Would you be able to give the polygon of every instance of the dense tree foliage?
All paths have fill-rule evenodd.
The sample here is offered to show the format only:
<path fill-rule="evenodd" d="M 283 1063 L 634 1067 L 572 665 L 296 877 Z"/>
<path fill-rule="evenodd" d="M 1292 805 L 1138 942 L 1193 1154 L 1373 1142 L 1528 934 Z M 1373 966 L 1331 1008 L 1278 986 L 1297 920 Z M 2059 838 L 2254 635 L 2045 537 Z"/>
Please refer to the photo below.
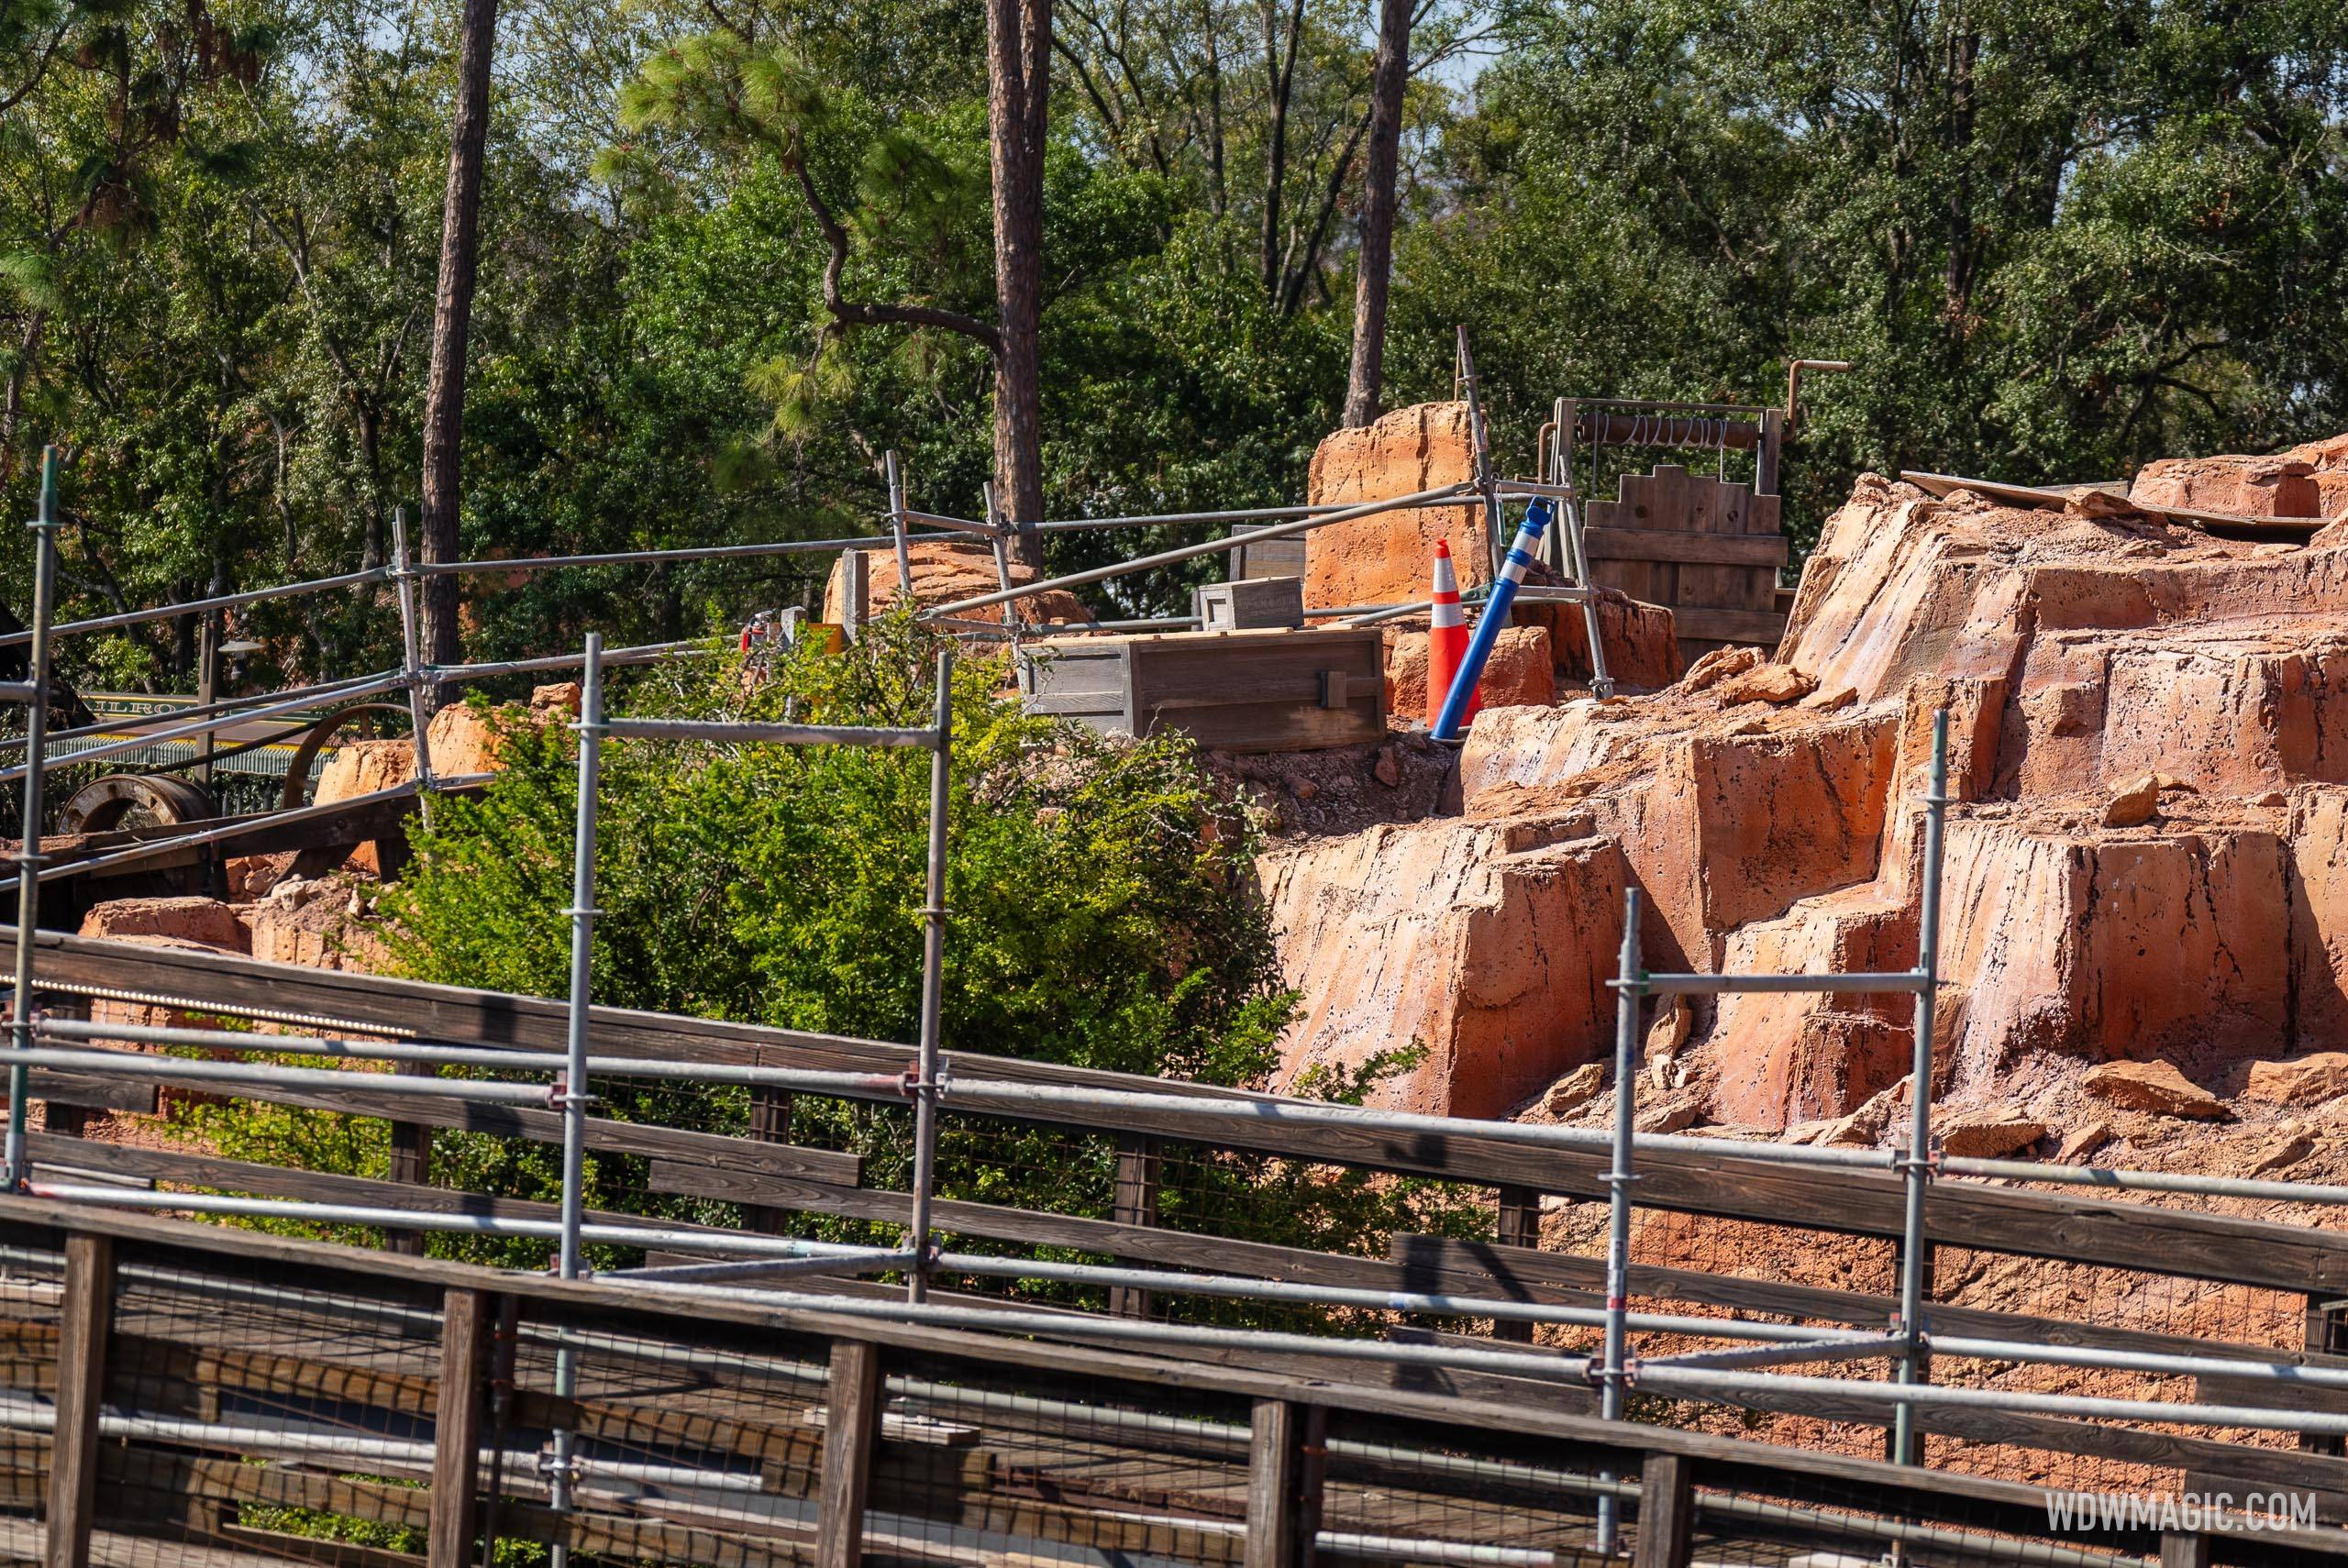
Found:
<path fill-rule="evenodd" d="M 1389 403 L 1448 392 L 1453 325 L 1469 326 L 1505 451 L 1522 453 L 1555 394 L 1768 398 L 1794 354 L 1855 359 L 1855 375 L 1822 385 L 1788 468 L 1796 532 L 1810 530 L 1859 468 L 1920 465 L 2028 480 L 2110 477 L 2158 452 L 2265 448 L 2348 426 L 2348 15 L 2315 0 L 1456 0 L 1415 18 L 1387 370 Z M 465 431 L 464 554 L 526 554 L 864 531 L 878 507 L 877 454 L 900 449 L 920 504 L 968 515 L 991 462 L 987 323 L 991 319 L 984 21 L 978 0 L 652 0 L 625 8 L 533 0 L 502 17 Z M 415 513 L 423 393 L 454 75 L 455 7 L 372 0 L 6 0 L 0 29 L 0 503 L 24 516 L 40 443 L 72 447 L 64 584 L 77 614 L 348 569 L 382 558 L 394 510 Z M 1360 0 L 1064 0 L 1057 14 L 1041 337 L 1046 502 L 1054 514 L 1287 500 L 1345 399 L 1375 7 Z M 616 638 L 681 635 L 813 591 L 811 562 L 565 573 L 477 594 L 467 615 L 475 652 L 543 651 L 596 623 Z M 345 674 L 390 661 L 388 605 L 341 595 L 257 611 L 238 626 L 269 641 L 262 676 Z M 183 622 L 73 644 L 67 672 L 92 684 L 189 688 L 194 628 Z M 1058 536 L 1055 561 L 1078 566 L 1154 540 Z M 28 551 L 0 551 L 0 602 L 22 607 Z"/>

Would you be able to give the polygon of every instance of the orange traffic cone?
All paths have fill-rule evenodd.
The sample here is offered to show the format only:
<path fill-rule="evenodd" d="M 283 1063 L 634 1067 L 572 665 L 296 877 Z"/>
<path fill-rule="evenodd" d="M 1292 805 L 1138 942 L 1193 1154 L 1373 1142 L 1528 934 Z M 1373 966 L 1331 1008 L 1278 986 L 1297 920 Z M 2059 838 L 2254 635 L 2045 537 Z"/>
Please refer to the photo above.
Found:
<path fill-rule="evenodd" d="M 1438 539 L 1434 564 L 1427 678 L 1427 723 L 1433 727 L 1448 694 L 1470 642 L 1470 633 L 1465 622 L 1448 539 Z M 1479 696 L 1471 692 L 1465 717 L 1472 717 L 1479 706 Z"/>

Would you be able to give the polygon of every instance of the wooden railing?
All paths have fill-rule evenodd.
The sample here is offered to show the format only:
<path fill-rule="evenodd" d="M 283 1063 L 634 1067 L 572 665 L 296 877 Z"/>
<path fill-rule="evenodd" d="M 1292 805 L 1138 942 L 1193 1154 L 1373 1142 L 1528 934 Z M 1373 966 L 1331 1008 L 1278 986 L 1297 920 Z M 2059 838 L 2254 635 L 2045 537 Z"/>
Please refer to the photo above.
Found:
<path fill-rule="evenodd" d="M 35 1199 L 0 1198 L 6 1432 L 0 1514 L 46 1516 L 12 1536 L 9 1554 L 71 1568 L 96 1560 L 188 1563 L 284 1560 L 445 1568 L 490 1560 L 495 1540 L 560 1545 L 580 1555 L 741 1567 L 1059 1556 L 1070 1545 L 1177 1562 L 1273 1568 L 1346 1561 L 1456 1562 L 1500 1545 L 1519 1563 L 1579 1562 L 1595 1498 L 1627 1504 L 1637 1568 L 1684 1568 L 1700 1535 L 1713 1553 L 1766 1541 L 1877 1555 L 1899 1541 L 1932 1558 L 2094 1566 L 2115 1553 L 2163 1552 L 2163 1562 L 2323 1562 L 2348 1556 L 2337 1532 L 2190 1533 L 2090 1523 L 2054 1533 L 2043 1489 L 1583 1418 L 1518 1399 L 1505 1405 L 1069 1347 L 1040 1355 L 1024 1341 L 530 1276 L 143 1217 L 67 1212 Z M 532 1460 L 558 1427 L 581 1443 L 582 1484 L 568 1509 L 552 1507 Z M 556 1342 L 640 1376 L 593 1375 L 575 1397 L 544 1391 Z M 392 1533 L 393 1544 L 344 1550 L 327 1540 L 353 1522 Z M 377 1331 L 364 1342 L 331 1331 L 338 1312 Z"/>
<path fill-rule="evenodd" d="M 1596 1260 L 1536 1248 L 1540 1197 L 1602 1198 L 1603 1156 L 1464 1137 L 1296 1126 L 1215 1133 L 1219 1143 L 1317 1163 L 1426 1176 L 1492 1189 L 1500 1218 L 1494 1243 L 1398 1236 L 1388 1258 L 1356 1257 L 1157 1226 L 1154 1194 L 1160 1152 L 1201 1138 L 1196 1125 L 1176 1117 L 1055 1106 L 1047 1113 L 1010 1094 L 956 1091 L 957 1111 L 1119 1137 L 1122 1152 L 1112 1219 L 946 1200 L 936 1207 L 939 1230 L 1023 1245 L 1077 1249 L 1126 1262 L 1360 1288 L 1449 1292 L 1567 1305 L 1594 1305 L 1603 1286 Z M 1929 1231 L 1934 1244 L 2288 1293 L 2306 1302 L 2309 1342 L 2300 1350 L 2132 1326 L 1934 1305 L 1929 1318 L 1936 1331 L 2040 1343 L 2348 1366 L 2323 1338 L 2348 1275 L 2348 1234 L 2130 1202 L 1947 1181 L 1933 1193 Z M 61 999 L 95 990 L 344 1020 L 424 1039 L 547 1051 L 561 1044 L 565 1007 L 556 1001 L 43 933 L 37 972 Z M 770 1116 L 757 1139 L 596 1119 L 590 1120 L 590 1149 L 646 1156 L 656 1192 L 742 1205 L 752 1214 L 787 1210 L 884 1222 L 903 1220 L 906 1195 L 868 1187 L 855 1156 L 778 1142 L 788 1123 Z M 1643 1154 L 1638 1203 L 1644 1208 L 1881 1241 L 1899 1234 L 1899 1184 L 1895 1176 L 1765 1164 L 1722 1152 Z M 1932 1410 L 1923 1428 L 1976 1442 L 2024 1446 L 2318 1492 L 2326 1516 L 2348 1520 L 2348 1458 L 2000 1410 Z M 33 1159 L 133 1179 L 330 1202 L 550 1220 L 554 1206 L 228 1159 L 191 1148 L 155 1151 L 48 1136 L 34 1136 Z M 870 1072 L 903 1068 L 909 1047 L 770 1028 L 598 1008 L 592 1027 L 598 1055 Z M 1894 1308 L 1890 1297 L 1686 1268 L 1635 1267 L 1634 1295 L 1726 1310 L 1879 1327 Z M 274 1102 L 385 1118 L 411 1128 L 410 1146 L 437 1127 L 556 1143 L 557 1113 L 501 1106 L 391 1099 L 355 1079 L 349 1090 L 266 1092 Z M 1196 1093 L 1196 1087 L 999 1056 L 956 1054 L 950 1070 L 966 1078 Z M 1881 1413 L 1810 1395 L 1755 1406 L 1842 1421 L 1877 1422 Z M 1509 1378 L 1446 1372 L 1444 1387 L 1494 1397 L 1521 1397 Z M 1420 1373 L 1348 1366 L 1343 1375 L 1412 1385 Z M 37 1079 L 35 1091 L 70 1099 L 91 1087 Z M 1331 1372 L 1306 1356 L 1287 1364 L 1301 1376 Z M 1129 1290 L 1112 1309 L 1146 1311 Z M 1550 1388 L 1544 1400 L 1574 1404 L 1578 1395 Z"/>

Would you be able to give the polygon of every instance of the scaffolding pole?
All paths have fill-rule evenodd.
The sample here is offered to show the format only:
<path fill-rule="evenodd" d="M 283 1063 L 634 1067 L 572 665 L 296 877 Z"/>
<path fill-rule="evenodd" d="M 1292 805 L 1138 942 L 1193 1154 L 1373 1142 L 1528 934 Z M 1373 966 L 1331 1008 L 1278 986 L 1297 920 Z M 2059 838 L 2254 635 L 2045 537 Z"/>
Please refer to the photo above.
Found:
<path fill-rule="evenodd" d="M 1609 1196 L 1605 1314 L 1600 1379 L 1601 1419 L 1616 1422 L 1623 1418 L 1626 1388 L 1630 1239 L 1637 1061 L 1639 1012 L 1645 991 L 1640 938 L 1641 891 L 1633 886 L 1625 889 L 1623 925 L 1617 981 L 1617 1015 L 1614 1055 L 1615 1096 L 1610 1165 L 1606 1179 Z M 1620 1530 L 1619 1506 L 1611 1496 L 1600 1499 L 1597 1546 L 1601 1556 L 1614 1551 Z"/>
<path fill-rule="evenodd" d="M 1924 1228 L 1927 1194 L 1933 1175 L 1931 1124 L 1936 991 L 1938 977 L 1938 931 L 1947 780 L 1948 709 L 1942 707 L 1934 714 L 1920 901 L 1919 941 L 1911 1088 L 1911 1114 L 1907 1153 L 1901 1166 L 1905 1181 L 1900 1282 L 1900 1329 L 1910 1340 L 1897 1371 L 1901 1385 L 1920 1385 L 1930 1377 L 1922 1308 L 1927 1243 Z M 1893 1459 L 1907 1465 L 1921 1463 L 1922 1451 L 1914 1427 L 1912 1405 L 1901 1404 L 1894 1414 Z"/>
<path fill-rule="evenodd" d="M 419 655 L 417 597 L 418 581 L 409 564 L 404 508 L 397 508 L 393 516 L 393 573 L 401 623 L 403 655 L 403 681 L 406 690 L 412 726 L 413 769 L 418 790 L 418 812 L 427 830 L 431 824 L 432 801 L 437 786 L 428 740 L 429 723 L 437 694 L 429 686 Z"/>
<path fill-rule="evenodd" d="M 5 1162 L 8 1190 L 21 1189 L 28 1175 L 26 1135 L 34 999 L 34 935 L 39 922 L 40 877 L 47 711 L 51 678 L 51 622 L 55 597 L 58 449 L 53 444 L 43 450 L 37 516 L 28 525 L 34 533 L 36 555 L 29 681 L 34 695 L 27 709 L 27 763 L 23 770 L 21 836 L 16 861 L 18 903 L 11 1010 L 13 1058 L 9 1074 L 9 1099 Z"/>
<path fill-rule="evenodd" d="M 951 768 L 953 650 L 950 642 L 937 653 L 925 878 L 923 982 L 919 1019 L 914 1155 L 907 1246 L 916 1259 L 907 1274 L 907 1300 L 916 1303 L 925 1300 L 933 1250 L 931 1222 L 941 1066 L 942 990 L 947 909 L 947 832 Z"/>
<path fill-rule="evenodd" d="M 597 822 L 601 746 L 605 731 L 600 633 L 588 633 L 583 651 L 581 719 L 574 727 L 579 736 L 572 895 L 570 908 L 570 961 L 566 1033 L 566 1066 L 555 1098 L 564 1116 L 558 1274 L 563 1279 L 579 1278 L 583 1267 L 583 1170 L 589 1092 L 587 1047 L 592 988 Z M 570 1510 L 575 1474 L 574 1438 L 568 1427 L 557 1427 L 552 1433 L 552 1459 L 548 1473 L 553 1507 L 559 1513 Z M 556 1394 L 567 1400 L 575 1394 L 578 1374 L 576 1352 L 566 1342 L 557 1349 Z M 558 1543 L 551 1553 L 555 1568 L 564 1568 L 568 1549 Z"/>

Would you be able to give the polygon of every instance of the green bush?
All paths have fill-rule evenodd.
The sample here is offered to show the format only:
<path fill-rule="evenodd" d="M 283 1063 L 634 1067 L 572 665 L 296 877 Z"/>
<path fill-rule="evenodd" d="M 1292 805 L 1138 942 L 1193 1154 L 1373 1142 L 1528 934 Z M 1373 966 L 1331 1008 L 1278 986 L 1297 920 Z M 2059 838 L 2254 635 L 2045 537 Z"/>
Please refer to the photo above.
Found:
<path fill-rule="evenodd" d="M 943 1040 L 947 1048 L 1242 1087 L 1263 1082 L 1291 1010 L 1255 884 L 1253 831 L 1180 736 L 1133 742 L 1025 712 L 1005 690 L 1002 662 L 965 658 L 955 675 Z M 918 1031 L 929 771 L 925 751 L 607 742 L 599 800 L 593 999 L 603 1004 L 910 1043 Z M 441 802 L 404 880 L 382 896 L 396 961 L 413 977 L 543 996 L 566 995 L 576 767 L 571 730 L 502 718 L 503 771 L 481 797 Z M 1480 1229 L 1482 1209 L 1420 1184 L 1253 1154 L 1186 1147 L 1170 1154 L 1159 1214 L 1168 1226 L 1331 1250 L 1379 1249 L 1397 1228 Z M 627 685 L 616 705 L 638 714 L 919 726 L 934 713 L 933 644 L 903 621 L 885 624 L 844 656 L 805 652 L 750 669 L 731 659 L 671 667 Z M 1113 1210 L 1116 1140 L 952 1115 L 942 1118 L 937 1190 L 945 1197 L 1095 1217 Z M 195 1110 L 184 1131 L 237 1157 L 382 1175 L 389 1159 L 382 1122 L 234 1102 Z M 799 1097 L 789 1116 L 792 1142 L 858 1154 L 867 1188 L 903 1191 L 910 1183 L 911 1119 L 903 1108 Z M 435 1139 L 432 1178 L 445 1187 L 551 1201 L 559 1196 L 559 1151 L 546 1144 L 444 1132 Z M 600 1078 L 598 1115 L 731 1134 L 748 1130 L 748 1090 Z M 744 1220 L 737 1206 L 651 1192 L 647 1161 L 604 1154 L 588 1162 L 589 1207 L 730 1227 Z M 436 1252 L 516 1264 L 541 1261 L 545 1243 L 437 1237 Z M 1323 1076 L 1307 1091 L 1348 1100 L 1416 1056 L 1400 1052 L 1352 1077 Z M 805 1216 L 805 1233 L 843 1240 L 893 1240 L 898 1223 Z"/>

